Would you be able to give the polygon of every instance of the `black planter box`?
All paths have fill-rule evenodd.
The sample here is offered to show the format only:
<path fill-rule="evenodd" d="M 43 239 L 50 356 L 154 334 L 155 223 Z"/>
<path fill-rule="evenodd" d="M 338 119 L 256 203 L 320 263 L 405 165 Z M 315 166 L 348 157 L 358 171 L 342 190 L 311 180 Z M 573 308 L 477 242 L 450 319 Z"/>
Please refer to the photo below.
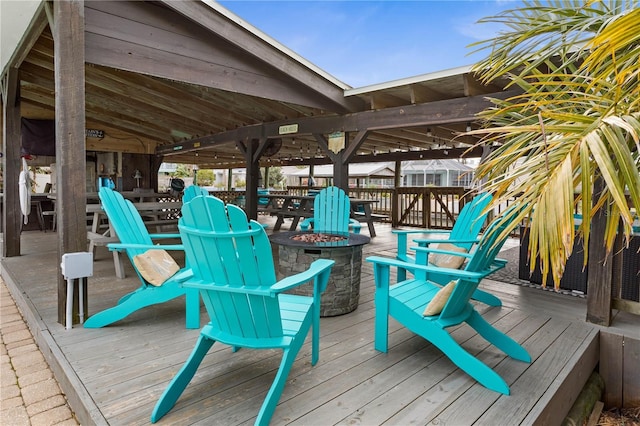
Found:
<path fill-rule="evenodd" d="M 631 238 L 629 247 L 623 250 L 622 282 L 621 297 L 626 300 L 640 301 L 640 234 Z M 583 269 L 583 241 L 577 239 L 574 243 L 574 249 L 566 264 L 564 273 L 559 288 L 567 290 L 575 290 L 587 294 L 587 269 Z M 527 258 L 527 253 L 529 241 L 529 235 L 528 228 L 521 226 L 520 233 L 519 274 L 519 279 L 542 285 L 542 275 L 538 264 L 532 273 L 529 277 L 529 262 Z M 549 287 L 553 284 L 550 276 Z"/>
<path fill-rule="evenodd" d="M 631 238 L 629 247 L 623 251 L 622 283 L 621 296 L 624 300 L 640 301 L 640 235 L 636 235 Z"/>
<path fill-rule="evenodd" d="M 575 240 L 572 254 L 567 261 L 564 274 L 560 282 L 560 288 L 568 290 L 576 290 L 586 294 L 587 288 L 587 272 L 586 267 L 583 271 L 583 247 L 582 240 Z M 526 280 L 538 284 L 542 284 L 542 276 L 539 264 L 537 265 L 529 278 L 529 263 L 527 259 L 527 253 L 529 241 L 529 230 L 525 227 L 521 227 L 520 232 L 519 279 Z M 554 285 L 552 277 L 548 277 L 551 281 L 547 282 L 549 286 Z"/>

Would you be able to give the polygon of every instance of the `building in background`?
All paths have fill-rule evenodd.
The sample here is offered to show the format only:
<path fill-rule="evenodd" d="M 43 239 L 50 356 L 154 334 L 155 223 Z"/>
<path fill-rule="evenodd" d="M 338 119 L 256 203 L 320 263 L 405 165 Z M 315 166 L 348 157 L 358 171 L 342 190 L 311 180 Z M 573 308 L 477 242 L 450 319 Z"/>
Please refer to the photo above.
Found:
<path fill-rule="evenodd" d="M 470 186 L 474 176 L 475 169 L 469 165 L 463 163 L 457 160 L 441 159 L 443 160 L 424 160 L 403 162 L 402 167 L 402 186 L 426 186 L 430 185 L 435 186 L 458 187 L 466 187 Z"/>

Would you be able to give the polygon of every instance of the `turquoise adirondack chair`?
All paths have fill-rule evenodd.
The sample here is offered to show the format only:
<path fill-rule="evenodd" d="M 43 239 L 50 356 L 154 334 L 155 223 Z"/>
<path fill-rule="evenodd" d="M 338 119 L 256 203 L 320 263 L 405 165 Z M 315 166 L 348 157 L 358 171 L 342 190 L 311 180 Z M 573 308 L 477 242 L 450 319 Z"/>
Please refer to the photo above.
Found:
<path fill-rule="evenodd" d="M 276 282 L 276 276 L 270 241 L 262 226 L 254 220 L 248 222 L 245 212 L 235 205 L 226 205 L 215 196 L 195 198 L 183 206 L 179 227 L 191 269 L 191 274 L 185 273 L 184 287 L 199 290 L 211 321 L 201 330 L 199 338 L 190 356 L 159 399 L 151 416 L 151 421 L 156 422 L 170 411 L 193 377 L 205 355 L 217 340 L 234 348 L 243 347 L 258 349 L 282 349 L 284 353 L 278 372 L 254 423 L 261 425 L 268 424 L 278 402 L 294 360 L 311 328 L 312 332 L 312 365 L 316 364 L 319 354 L 320 297 L 326 286 L 334 260 L 320 259 L 313 262 L 308 270 Z M 287 294 L 282 292 L 310 281 L 314 283 L 313 297 Z"/>
<path fill-rule="evenodd" d="M 350 218 L 351 210 L 350 200 L 346 193 L 340 188 L 334 186 L 325 188 L 315 195 L 313 217 L 305 219 L 300 225 L 302 231 L 308 231 L 312 225 L 315 232 L 338 233 L 348 233 L 351 228 L 355 234 L 360 233 L 361 225 L 357 220 Z"/>
<path fill-rule="evenodd" d="M 209 191 L 204 188 L 197 185 L 191 185 L 185 189 L 182 196 L 182 202 L 185 203 L 191 200 L 195 197 L 200 195 L 207 196 L 209 195 Z"/>
<path fill-rule="evenodd" d="M 430 229 L 420 230 L 391 230 L 397 237 L 397 259 L 408 262 L 416 262 L 416 257 L 408 254 L 408 235 L 423 237 L 412 240 L 422 247 L 427 247 L 431 244 L 444 243 L 450 243 L 469 251 L 478 240 L 478 236 L 485 222 L 488 213 L 486 209 L 492 200 L 492 196 L 487 193 L 480 193 L 469 202 L 465 204 L 451 230 Z M 477 288 L 472 298 L 492 306 L 501 306 L 500 298 Z M 399 268 L 397 272 L 398 281 L 404 281 L 406 277 L 406 269 Z M 439 278 L 433 274 L 430 279 L 443 285 L 448 282 L 448 277 Z M 496 266 L 500 268 L 504 267 L 506 262 L 500 259 L 495 259 Z M 443 234 L 449 238 L 423 238 L 435 234 Z"/>
<path fill-rule="evenodd" d="M 172 276 L 160 286 L 153 285 L 143 277 L 134 262 L 134 256 L 145 253 L 148 249 L 183 250 L 183 246 L 179 244 L 164 245 L 154 244 L 154 240 L 172 238 L 179 238 L 180 234 L 149 234 L 139 213 L 133 204 L 129 201 L 124 199 L 121 194 L 103 186 L 99 193 L 103 208 L 120 242 L 107 244 L 110 250 L 121 250 L 126 252 L 141 282 L 141 287 L 119 299 L 117 305 L 90 316 L 84 324 L 85 328 L 97 328 L 106 326 L 122 319 L 134 312 L 145 307 L 165 302 L 184 295 L 186 299 L 186 328 L 195 329 L 200 328 L 199 299 L 197 290 L 183 288 Z"/>
<path fill-rule="evenodd" d="M 469 261 L 463 270 L 440 268 L 417 262 L 404 262 L 396 259 L 373 256 L 366 259 L 374 264 L 375 290 L 375 347 L 378 351 L 387 352 L 388 342 L 388 322 L 389 315 L 415 333 L 426 339 L 441 350 L 455 364 L 487 388 L 505 394 L 509 394 L 509 386 L 496 372 L 461 347 L 448 332 L 447 328 L 465 322 L 475 330 L 485 339 L 512 358 L 525 362 L 531 362 L 530 355 L 522 346 L 484 320 L 469 300 L 482 279 L 496 270 L 495 258 L 508 236 L 506 230 L 512 229 L 516 223 L 514 219 L 516 210 L 511 209 L 506 213 L 510 219 L 501 223 L 493 222 L 470 253 L 461 254 Z M 413 272 L 422 271 L 426 278 L 411 278 L 390 286 L 390 267 L 405 268 Z M 435 249 L 427 247 L 418 247 L 417 251 L 427 256 L 436 253 L 460 254 L 456 252 Z M 432 274 L 447 277 L 451 283 L 444 287 L 429 280 Z M 441 309 L 440 313 L 433 305 L 439 302 Z M 444 290 L 452 290 L 448 299 Z"/>

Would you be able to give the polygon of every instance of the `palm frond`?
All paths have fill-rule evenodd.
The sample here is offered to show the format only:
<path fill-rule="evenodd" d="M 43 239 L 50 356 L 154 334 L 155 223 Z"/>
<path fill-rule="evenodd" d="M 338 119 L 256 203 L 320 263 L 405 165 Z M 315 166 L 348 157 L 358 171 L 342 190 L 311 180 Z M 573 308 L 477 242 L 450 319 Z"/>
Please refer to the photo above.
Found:
<path fill-rule="evenodd" d="M 466 133 L 481 136 L 481 143 L 496 148 L 476 170 L 476 179 L 486 181 L 485 188 L 495 194 L 496 204 L 515 197 L 524 204 L 523 217 L 531 217 L 529 253 L 534 258 L 539 257 L 543 275 L 552 274 L 558 284 L 576 236 L 573 211 L 579 211 L 583 218 L 577 232 L 584 238 L 586 263 L 592 219 L 597 212 L 606 210 L 605 246 L 611 251 L 619 227 L 628 239 L 633 220 L 631 208 L 640 206 L 640 9 L 635 1 L 610 0 L 579 2 L 554 1 L 543 4 L 537 1 L 525 2 L 524 7 L 482 20 L 504 24 L 507 29 L 493 39 L 475 44 L 476 49 L 490 51 L 488 57 L 473 67 L 486 83 L 498 77 L 510 77 L 512 86 L 520 87 L 522 93 L 507 100 L 493 100 L 493 106 L 478 116 L 485 122 L 483 128 Z M 595 199 L 593 184 L 598 179 L 604 180 L 605 190 Z"/>

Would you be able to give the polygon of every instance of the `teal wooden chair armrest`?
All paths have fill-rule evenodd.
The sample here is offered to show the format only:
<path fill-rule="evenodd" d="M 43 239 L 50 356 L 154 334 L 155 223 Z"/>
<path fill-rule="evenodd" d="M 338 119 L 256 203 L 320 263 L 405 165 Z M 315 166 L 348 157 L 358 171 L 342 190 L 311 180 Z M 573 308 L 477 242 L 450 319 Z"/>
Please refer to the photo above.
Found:
<path fill-rule="evenodd" d="M 300 227 L 302 231 L 309 231 L 311 228 L 314 221 L 313 218 L 306 218 L 301 222 L 300 223 Z"/>
<path fill-rule="evenodd" d="M 417 253 L 426 254 L 434 253 L 439 254 L 445 254 L 457 256 L 461 257 L 470 258 L 473 256 L 471 253 L 464 252 L 460 252 L 449 250 L 437 248 L 427 247 L 421 247 L 416 247 L 410 248 Z"/>
<path fill-rule="evenodd" d="M 510 394 L 509 386 L 499 374 L 460 345 L 449 332 L 450 327 L 465 323 L 475 330 L 484 339 L 510 357 L 523 362 L 530 362 L 531 358 L 526 349 L 482 318 L 470 301 L 482 279 L 495 271 L 501 264 L 496 258 L 508 235 L 507 231 L 516 226 L 517 211 L 509 210 L 504 216 L 510 220 L 495 220 L 470 254 L 464 256 L 468 258 L 464 269 L 445 268 L 418 262 L 408 262 L 397 259 L 374 256 L 365 259 L 373 264 L 375 284 L 375 318 L 374 323 L 375 349 L 382 352 L 388 352 L 389 317 L 393 318 L 412 332 L 427 340 L 440 350 L 459 368 L 488 389 L 505 394 Z M 400 281 L 393 285 L 390 281 L 392 267 L 413 270 L 416 277 Z M 439 252 L 449 252 L 459 256 L 458 252 L 426 248 L 417 248 L 418 253 L 422 255 Z M 449 283 L 444 287 L 440 287 L 440 277 Z M 438 281 L 431 280 L 433 276 L 439 277 Z"/>
<path fill-rule="evenodd" d="M 201 362 L 215 342 L 227 343 L 234 349 L 242 347 L 254 349 L 279 349 L 283 351 L 280 366 L 255 421 L 255 425 L 268 425 L 287 380 L 290 369 L 307 336 L 311 330 L 311 364 L 315 366 L 319 357 L 320 296 L 327 284 L 334 261 L 327 259 L 315 260 L 307 270 L 277 282 L 271 244 L 263 227 L 257 221 L 248 221 L 245 212 L 236 205 L 225 205 L 219 198 L 208 196 L 195 198 L 183 205 L 179 228 L 185 248 L 186 260 L 193 274 L 182 286 L 200 293 L 210 321 L 202 330 L 191 354 L 160 397 L 151 414 L 151 421 L 156 422 L 170 411 L 194 376 Z M 314 297 L 283 293 L 288 289 L 310 282 L 314 283 Z M 180 413 L 167 423 L 180 422 Z M 253 357 L 244 368 L 254 368 Z M 191 396 L 199 402 L 205 394 Z M 209 392 L 206 385 L 203 392 Z"/>
<path fill-rule="evenodd" d="M 465 245 L 478 243 L 480 239 L 466 239 L 462 240 L 454 239 L 415 239 L 412 241 L 422 247 L 427 246 L 431 244 L 440 243 L 444 243 L 460 245 L 460 246 Z"/>
<path fill-rule="evenodd" d="M 405 262 L 395 259 L 376 256 L 370 256 L 365 260 L 374 263 L 374 268 L 377 265 L 387 268 L 393 267 L 411 270 L 412 271 L 421 271 L 427 273 L 432 273 L 437 274 L 444 273 L 448 273 L 456 278 L 464 278 L 472 280 L 482 278 L 482 274 L 475 272 L 470 272 L 459 269 L 445 268 L 428 265 L 423 265 L 412 262 Z"/>
<path fill-rule="evenodd" d="M 176 239 L 180 238 L 180 234 L 178 233 L 160 233 L 158 234 L 150 234 L 151 239 Z"/>
<path fill-rule="evenodd" d="M 186 287 L 207 291 L 210 290 L 215 286 L 216 291 L 221 293 L 238 294 L 243 294 L 266 297 L 273 297 L 277 296 L 278 292 L 273 292 L 271 286 L 266 287 L 244 288 L 228 285 L 221 285 L 214 282 L 206 282 L 196 279 L 192 279 L 182 283 Z"/>
<path fill-rule="evenodd" d="M 176 273 L 172 278 L 178 282 L 182 284 L 193 277 L 193 272 L 190 268 L 186 268 Z"/>
<path fill-rule="evenodd" d="M 279 293 L 299 286 L 322 274 L 326 274 L 330 273 L 331 269 L 335 262 L 334 260 L 324 259 L 318 259 L 311 263 L 310 267 L 305 271 L 284 278 L 272 286 L 271 290 Z M 318 291 L 324 292 L 325 288 L 321 287 Z M 320 281 L 325 282 L 325 286 L 327 280 L 321 278 Z"/>
<path fill-rule="evenodd" d="M 141 250 L 145 251 L 151 249 L 160 249 L 178 251 L 184 251 L 184 245 L 180 244 L 165 245 L 159 244 L 137 244 L 115 243 L 109 243 L 107 246 L 109 250 L 125 250 L 130 249 Z"/>
<path fill-rule="evenodd" d="M 496 258 L 494 261 L 494 263 L 502 268 L 504 268 L 508 262 L 508 260 L 499 258 Z"/>

